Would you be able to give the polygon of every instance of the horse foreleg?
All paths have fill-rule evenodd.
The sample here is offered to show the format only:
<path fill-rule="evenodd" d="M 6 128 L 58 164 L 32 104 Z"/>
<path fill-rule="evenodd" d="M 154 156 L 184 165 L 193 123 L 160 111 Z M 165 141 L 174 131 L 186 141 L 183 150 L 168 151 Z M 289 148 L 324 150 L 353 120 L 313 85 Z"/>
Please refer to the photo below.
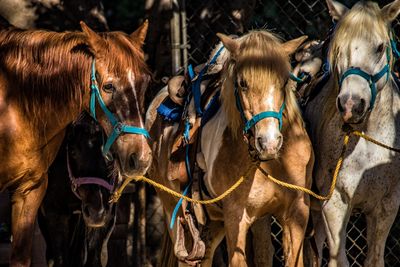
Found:
<path fill-rule="evenodd" d="M 342 197 L 340 193 L 336 190 L 335 190 L 330 200 L 324 203 L 322 213 L 325 225 L 325 230 L 327 237 L 329 249 L 330 257 L 329 263 L 328 267 L 348 267 L 349 263 L 347 259 L 345 251 L 346 233 L 346 227 L 348 223 L 351 213 L 351 208 L 349 204 L 342 201 L 347 197 Z"/>
<path fill-rule="evenodd" d="M 205 255 L 201 262 L 201 266 L 208 267 L 208 266 L 212 266 L 214 254 L 216 249 L 223 239 L 225 234 L 224 227 L 223 223 L 220 221 L 208 221 L 206 225 L 202 228 L 201 235 L 202 240 L 204 240 L 205 245 L 206 243 L 206 248 Z"/>
<path fill-rule="evenodd" d="M 25 266 L 30 266 L 34 227 L 38 209 L 44 197 L 47 186 L 47 172 L 41 179 L 39 184 L 27 193 L 21 193 L 17 190 L 12 197 L 12 233 L 13 237 L 12 244 L 12 250 L 10 266 L 14 267 Z"/>
<path fill-rule="evenodd" d="M 366 260 L 364 266 L 369 267 L 384 267 L 384 253 L 386 240 L 392 225 L 396 217 L 398 210 L 400 202 L 400 195 L 398 191 L 390 196 L 382 199 L 381 201 L 370 214 L 366 214 L 367 222 L 367 235 L 368 251 Z"/>
<path fill-rule="evenodd" d="M 285 266 L 295 267 L 299 267 L 304 266 L 303 251 L 304 241 L 309 215 L 309 197 L 304 195 L 294 200 L 290 208 L 285 213 L 283 224 L 283 244 L 285 259 Z"/>
<path fill-rule="evenodd" d="M 241 209 L 238 207 L 231 207 L 230 210 L 235 210 L 232 213 L 228 212 L 224 214 L 224 219 L 229 259 L 229 267 L 247 267 L 246 257 L 245 253 L 246 245 L 246 239 L 247 233 L 251 224 L 251 220 L 246 211 L 246 209 Z"/>
<path fill-rule="evenodd" d="M 313 254 L 317 253 L 317 255 L 313 255 L 312 264 L 313 267 L 316 267 L 321 266 L 322 261 L 323 245 L 326 239 L 326 236 L 324 222 L 322 215 L 322 211 L 320 210 L 311 210 L 312 221 L 313 223 L 314 238 L 317 251 L 313 251 Z"/>
<path fill-rule="evenodd" d="M 254 252 L 254 262 L 255 266 L 266 267 L 272 267 L 273 261 L 274 251 L 274 247 L 271 240 L 271 214 L 264 217 L 254 222 L 250 229 L 252 233 L 252 240 Z"/>

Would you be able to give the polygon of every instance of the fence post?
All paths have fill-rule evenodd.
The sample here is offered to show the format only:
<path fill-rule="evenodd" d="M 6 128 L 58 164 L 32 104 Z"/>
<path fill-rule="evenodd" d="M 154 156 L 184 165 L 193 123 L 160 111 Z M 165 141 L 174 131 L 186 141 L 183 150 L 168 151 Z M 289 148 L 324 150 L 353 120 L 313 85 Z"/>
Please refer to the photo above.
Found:
<path fill-rule="evenodd" d="M 180 48 L 181 44 L 180 39 L 180 7 L 178 1 L 179 0 L 171 0 L 172 12 L 172 17 L 170 22 L 171 24 L 171 42 L 172 64 L 172 75 L 175 75 L 180 71 L 181 67 L 181 55 Z"/>
<path fill-rule="evenodd" d="M 182 43 L 181 47 L 182 51 L 183 59 L 183 67 L 186 75 L 187 72 L 188 60 L 188 47 L 189 49 L 188 41 L 187 28 L 187 24 L 186 5 L 185 0 L 180 0 L 181 12 L 181 21 Z"/>
<path fill-rule="evenodd" d="M 185 0 L 171 0 L 172 8 L 171 29 L 171 43 L 172 65 L 172 76 L 180 73 L 183 69 L 186 74 L 188 62 L 188 58 L 187 25 L 186 8 L 185 4 Z"/>

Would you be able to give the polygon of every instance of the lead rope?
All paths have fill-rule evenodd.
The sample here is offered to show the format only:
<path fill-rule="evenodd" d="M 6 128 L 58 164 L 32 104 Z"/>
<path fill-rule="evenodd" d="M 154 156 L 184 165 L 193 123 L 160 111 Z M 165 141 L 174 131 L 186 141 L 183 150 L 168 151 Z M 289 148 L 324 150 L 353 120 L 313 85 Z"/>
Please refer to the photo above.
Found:
<path fill-rule="evenodd" d="M 324 196 L 317 194 L 309 189 L 304 187 L 284 182 L 268 174 L 260 165 L 261 162 L 257 160 L 251 164 L 243 175 L 229 188 L 223 193 L 215 198 L 207 200 L 199 200 L 190 198 L 175 191 L 159 183 L 144 176 L 128 177 L 123 183 L 113 194 L 110 199 L 110 202 L 117 202 L 126 186 L 132 181 L 142 181 L 151 185 L 160 190 L 179 198 L 181 198 L 189 202 L 198 204 L 207 205 L 217 202 L 225 198 L 240 186 L 244 180 L 255 167 L 270 180 L 276 184 L 289 189 L 303 192 L 310 195 L 319 200 L 330 200 L 336 186 L 337 178 L 343 162 L 345 152 L 346 152 L 350 136 L 351 135 L 357 136 L 384 148 L 397 153 L 400 153 L 400 149 L 391 147 L 376 140 L 369 136 L 358 131 L 354 130 L 355 131 L 347 131 L 343 139 L 343 144 L 341 154 L 337 162 L 328 194 Z"/>

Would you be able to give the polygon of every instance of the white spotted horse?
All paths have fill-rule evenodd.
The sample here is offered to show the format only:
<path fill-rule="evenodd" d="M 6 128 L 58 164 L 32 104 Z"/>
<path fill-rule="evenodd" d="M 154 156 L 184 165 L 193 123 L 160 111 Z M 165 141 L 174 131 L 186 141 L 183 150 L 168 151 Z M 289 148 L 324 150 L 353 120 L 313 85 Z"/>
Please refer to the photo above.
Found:
<path fill-rule="evenodd" d="M 399 117 L 400 103 L 400 95 L 395 76 L 391 73 L 395 55 L 397 51 L 391 28 L 391 24 L 400 12 L 400 1 L 396 0 L 381 8 L 374 2 L 358 2 L 350 9 L 336 1 L 327 0 L 329 11 L 333 19 L 337 22 L 331 36 L 328 51 L 329 75 L 320 91 L 306 106 L 305 116 L 310 125 L 310 133 L 316 154 L 315 175 L 316 184 L 321 192 L 327 192 L 329 183 L 334 171 L 336 162 L 340 155 L 344 153 L 343 161 L 331 199 L 323 202 L 319 211 L 313 213 L 317 245 L 321 256 L 323 242 L 327 238 L 329 250 L 329 266 L 350 266 L 346 254 L 346 228 L 353 211 L 358 210 L 365 214 L 367 223 L 367 241 L 368 249 L 364 266 L 384 267 L 385 242 L 397 214 L 400 202 L 400 187 L 398 171 L 400 158 L 396 152 L 385 148 L 358 136 L 351 135 L 346 150 L 342 153 L 342 144 L 344 137 L 356 132 L 367 135 L 393 148 L 400 148 L 400 121 Z"/>

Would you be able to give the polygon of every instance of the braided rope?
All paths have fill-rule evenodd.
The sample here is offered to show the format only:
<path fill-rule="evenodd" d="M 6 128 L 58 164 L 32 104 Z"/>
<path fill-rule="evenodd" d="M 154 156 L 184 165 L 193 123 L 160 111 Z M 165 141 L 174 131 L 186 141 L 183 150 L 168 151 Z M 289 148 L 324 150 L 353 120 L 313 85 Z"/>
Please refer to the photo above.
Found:
<path fill-rule="evenodd" d="M 393 151 L 397 153 L 400 153 L 400 149 L 396 148 L 393 148 L 374 139 L 373 138 L 358 131 L 352 131 L 351 133 L 364 139 L 375 144 L 391 151 Z"/>
<path fill-rule="evenodd" d="M 213 199 L 203 200 L 194 199 L 183 195 L 159 183 L 144 176 L 140 176 L 130 177 L 125 180 L 121 187 L 116 190 L 110 198 L 110 202 L 117 202 L 126 186 L 132 181 L 142 181 L 178 198 L 182 198 L 189 202 L 205 205 L 212 204 L 221 200 L 230 194 L 240 186 L 253 168 L 254 166 L 271 181 L 281 186 L 289 189 L 303 192 L 310 195 L 319 200 L 330 200 L 336 186 L 337 178 L 343 162 L 345 152 L 346 152 L 350 136 L 352 134 L 360 137 L 379 146 L 395 152 L 400 153 L 400 149 L 391 147 L 380 142 L 367 135 L 357 131 L 348 131 L 344 136 L 341 154 L 337 162 L 329 191 L 327 195 L 325 196 L 320 195 L 307 188 L 300 186 L 284 182 L 268 174 L 260 165 L 260 161 L 251 164 L 244 174 L 228 189 L 220 195 Z"/>
<path fill-rule="evenodd" d="M 246 171 L 244 175 L 241 176 L 233 185 L 220 195 L 214 198 L 206 200 L 200 200 L 191 198 L 175 191 L 171 189 L 166 186 L 144 176 L 139 176 L 131 177 L 127 178 L 118 190 L 114 192 L 109 201 L 110 203 L 112 202 L 116 203 L 120 198 L 123 191 L 128 184 L 133 180 L 137 182 L 142 181 L 151 185 L 165 192 L 178 198 L 182 198 L 187 201 L 193 203 L 199 204 L 206 205 L 212 204 L 221 200 L 230 194 L 240 186 L 253 168 L 254 166 L 259 168 L 259 161 L 254 164 L 252 163 Z"/>
<path fill-rule="evenodd" d="M 260 167 L 257 168 L 269 179 L 273 182 L 281 186 L 292 190 L 301 191 L 312 196 L 317 199 L 322 200 L 329 200 L 331 197 L 334 191 L 336 184 L 338 175 L 342 165 L 345 152 L 346 151 L 349 140 L 349 134 L 346 134 L 344 138 L 342 150 L 341 154 L 336 165 L 330 188 L 328 194 L 325 196 L 320 195 L 307 188 L 300 186 L 284 182 L 275 178 L 267 173 L 265 170 Z"/>

